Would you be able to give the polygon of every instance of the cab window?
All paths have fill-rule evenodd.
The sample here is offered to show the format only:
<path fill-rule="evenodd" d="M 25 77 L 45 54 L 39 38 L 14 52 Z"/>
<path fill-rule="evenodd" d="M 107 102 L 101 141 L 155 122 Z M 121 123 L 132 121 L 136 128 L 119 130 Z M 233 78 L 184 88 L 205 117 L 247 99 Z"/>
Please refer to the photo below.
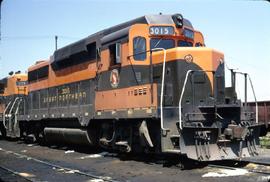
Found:
<path fill-rule="evenodd" d="M 121 64 L 121 43 L 116 43 L 114 44 L 113 44 L 109 46 L 110 56 L 110 60 L 111 66 L 119 64 Z"/>
<path fill-rule="evenodd" d="M 162 48 L 167 49 L 174 48 L 175 46 L 175 41 L 171 39 L 166 39 L 156 38 L 152 38 L 150 41 L 150 45 L 151 49 L 158 48 Z"/>
<path fill-rule="evenodd" d="M 27 81 L 17 81 L 16 84 L 18 86 L 23 86 L 27 85 Z"/>
<path fill-rule="evenodd" d="M 135 37 L 133 40 L 133 48 L 134 60 L 141 60 L 141 61 L 146 59 L 146 39 L 143 37 L 138 36 L 140 37 Z"/>
<path fill-rule="evenodd" d="M 194 45 L 190 42 L 186 41 L 183 40 L 179 40 L 181 41 L 178 41 L 178 47 L 191 47 Z"/>
<path fill-rule="evenodd" d="M 195 47 L 203 47 L 203 44 L 199 42 L 198 41 L 195 45 Z"/>

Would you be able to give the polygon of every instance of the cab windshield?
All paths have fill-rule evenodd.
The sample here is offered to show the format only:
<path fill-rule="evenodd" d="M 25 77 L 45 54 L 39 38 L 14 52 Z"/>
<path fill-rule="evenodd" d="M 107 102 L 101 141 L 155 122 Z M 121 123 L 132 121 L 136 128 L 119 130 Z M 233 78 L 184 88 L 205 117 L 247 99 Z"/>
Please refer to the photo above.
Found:
<path fill-rule="evenodd" d="M 16 84 L 18 86 L 23 86 L 27 85 L 27 81 L 17 81 Z"/>
<path fill-rule="evenodd" d="M 156 38 L 152 38 L 150 41 L 150 45 L 151 49 L 157 48 L 161 48 L 168 49 L 176 47 L 193 47 L 193 43 L 185 40 L 179 40 L 175 41 L 174 39 L 170 39 Z"/>
<path fill-rule="evenodd" d="M 162 48 L 167 49 L 174 48 L 175 46 L 175 41 L 172 39 L 168 39 L 156 38 L 152 38 L 150 41 L 150 45 L 151 49 L 158 48 Z"/>
<path fill-rule="evenodd" d="M 192 47 L 193 46 L 192 42 L 184 41 L 185 40 L 182 40 L 178 41 L 178 47 Z"/>

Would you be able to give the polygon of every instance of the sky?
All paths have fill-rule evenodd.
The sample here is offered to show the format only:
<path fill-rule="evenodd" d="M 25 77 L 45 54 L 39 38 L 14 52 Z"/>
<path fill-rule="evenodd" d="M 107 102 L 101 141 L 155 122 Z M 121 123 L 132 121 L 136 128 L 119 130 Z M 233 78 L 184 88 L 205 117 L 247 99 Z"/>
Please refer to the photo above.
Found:
<path fill-rule="evenodd" d="M 265 1 L 255 0 L 148 0 L 52 0 L 3 0 L 2 5 L 1 33 L 0 50 L 0 78 L 7 76 L 8 72 L 20 70 L 24 72 L 38 60 L 48 59 L 55 49 L 54 35 L 58 35 L 58 48 L 62 47 L 101 30 L 146 14 L 156 14 L 160 13 L 167 14 L 181 13 L 183 16 L 191 21 L 195 29 L 201 31 L 204 35 L 206 46 L 215 49 L 224 53 L 226 65 L 230 68 L 238 69 L 238 71 L 249 73 L 252 80 L 257 98 L 257 100 L 270 100 L 270 3 Z M 239 77 L 237 80 L 237 93 L 243 98 L 244 89 L 243 80 Z M 248 95 L 249 100 L 252 101 L 253 97 L 249 86 Z M 225 77 L 229 78 L 227 72 Z"/>

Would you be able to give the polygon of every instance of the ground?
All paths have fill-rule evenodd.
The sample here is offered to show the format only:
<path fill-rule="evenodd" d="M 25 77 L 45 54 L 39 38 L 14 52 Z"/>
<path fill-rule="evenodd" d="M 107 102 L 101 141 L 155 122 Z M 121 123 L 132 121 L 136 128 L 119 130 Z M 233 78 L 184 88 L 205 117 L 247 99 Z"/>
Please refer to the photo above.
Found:
<path fill-rule="evenodd" d="M 270 178 L 270 174 L 262 173 L 261 174 L 249 172 L 249 169 L 254 169 L 259 168 L 254 164 L 250 164 L 241 169 L 234 170 L 228 169 L 224 169 L 208 166 L 194 169 L 182 170 L 176 166 L 166 166 L 163 162 L 148 160 L 147 159 L 148 155 L 144 159 L 117 155 L 113 153 L 98 151 L 93 149 L 85 148 L 81 149 L 77 147 L 75 148 L 48 146 L 42 146 L 35 144 L 29 144 L 19 141 L 8 141 L 0 140 L 0 166 L 16 171 L 21 175 L 37 181 L 77 181 L 100 182 L 104 181 L 107 179 L 119 181 L 143 181 L 147 182 L 154 181 L 164 181 L 168 182 L 185 181 L 192 182 L 203 181 L 207 182 L 218 181 L 229 182 L 244 181 L 248 182 L 259 181 L 263 181 L 267 182 Z M 95 175 L 96 176 L 100 176 L 105 180 L 95 179 L 74 173 L 75 170 Z M 270 151 L 266 149 L 264 151 L 264 155 L 270 163 L 269 155 Z M 40 161 L 60 166 L 61 167 L 49 167 Z M 0 169 L 0 179 L 4 177 L 4 172 Z M 263 171 L 270 171 L 270 167 L 265 167 Z"/>

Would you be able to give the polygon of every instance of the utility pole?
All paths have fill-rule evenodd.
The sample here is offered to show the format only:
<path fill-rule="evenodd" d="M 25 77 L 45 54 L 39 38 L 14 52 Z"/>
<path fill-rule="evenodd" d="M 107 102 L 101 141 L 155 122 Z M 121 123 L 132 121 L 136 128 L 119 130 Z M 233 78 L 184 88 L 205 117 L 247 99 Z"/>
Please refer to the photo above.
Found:
<path fill-rule="evenodd" d="M 3 0 L 0 0 L 0 45 L 1 47 L 2 35 L 2 30 L 1 32 L 2 28 L 2 24 L 1 20 L 2 16 L 2 4 Z M 2 59 L 0 54 L 0 73 L 2 70 L 2 60 L 1 62 Z"/>
<path fill-rule="evenodd" d="M 57 47 L 58 40 L 58 36 L 56 34 L 55 39 L 55 50 L 59 49 Z"/>
<path fill-rule="evenodd" d="M 3 0 L 0 0 L 0 42 L 1 40 L 1 36 L 2 38 L 1 33 L 1 19 L 2 13 L 1 8 L 2 10 L 2 4 Z"/>

